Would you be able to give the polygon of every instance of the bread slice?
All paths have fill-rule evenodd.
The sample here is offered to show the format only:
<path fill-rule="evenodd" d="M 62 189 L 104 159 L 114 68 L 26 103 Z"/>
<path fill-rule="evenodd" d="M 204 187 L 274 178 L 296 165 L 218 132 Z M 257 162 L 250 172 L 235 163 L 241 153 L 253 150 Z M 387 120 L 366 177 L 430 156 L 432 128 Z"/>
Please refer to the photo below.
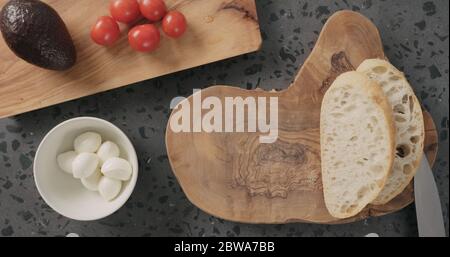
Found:
<path fill-rule="evenodd" d="M 356 71 L 366 74 L 371 79 L 377 82 L 382 88 L 386 95 L 394 113 L 394 120 L 396 128 L 396 152 L 392 171 L 388 179 L 384 188 L 376 199 L 372 203 L 376 205 L 384 204 L 388 202 L 403 191 L 411 181 L 415 174 L 418 168 L 423 155 L 424 139 L 424 123 L 422 110 L 420 104 L 411 87 L 403 74 L 387 61 L 376 59 L 371 59 L 363 62 Z"/>
<path fill-rule="evenodd" d="M 320 121 L 322 178 L 325 204 L 330 214 L 337 218 L 347 218 L 355 215 L 375 199 L 383 188 L 392 166 L 394 153 L 394 127 L 392 110 L 381 88 L 373 81 L 363 74 L 354 71 L 342 74 L 334 82 L 325 94 L 322 105 Z"/>

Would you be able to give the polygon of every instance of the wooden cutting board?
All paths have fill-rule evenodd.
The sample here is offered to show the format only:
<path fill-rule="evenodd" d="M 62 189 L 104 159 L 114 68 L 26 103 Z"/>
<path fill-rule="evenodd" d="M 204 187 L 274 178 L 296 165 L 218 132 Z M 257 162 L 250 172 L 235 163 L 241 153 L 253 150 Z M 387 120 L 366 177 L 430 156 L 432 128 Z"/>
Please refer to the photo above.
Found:
<path fill-rule="evenodd" d="M 124 26 L 121 40 L 114 47 L 106 48 L 93 44 L 89 36 L 91 28 L 99 16 L 108 14 L 109 0 L 46 0 L 51 6 L 57 10 L 65 22 L 74 40 L 78 53 L 78 61 L 75 67 L 66 72 L 47 71 L 33 66 L 18 58 L 9 50 L 4 41 L 0 38 L 0 118 L 14 115 L 41 108 L 137 82 L 231 57 L 258 50 L 261 44 L 261 38 L 255 4 L 255 0 L 166 0 L 168 7 L 182 11 L 188 20 L 189 27 L 187 32 L 181 39 L 175 40 L 163 36 L 160 48 L 155 53 L 145 54 L 134 52 L 128 45 L 126 34 L 128 30 Z M 0 0 L 1 8 L 8 0 Z"/>
<path fill-rule="evenodd" d="M 347 11 L 341 11 L 332 16 L 325 25 L 314 49 L 304 64 L 292 85 L 287 89 L 280 92 L 250 91 L 228 86 L 214 86 L 202 91 L 202 98 L 215 95 L 224 103 L 224 97 L 279 97 L 279 133 L 278 142 L 271 144 L 259 144 L 259 133 L 174 133 L 168 126 L 166 134 L 167 151 L 173 171 L 190 201 L 209 214 L 228 220 L 250 223 L 285 223 L 294 222 L 333 223 L 345 223 L 363 219 L 372 216 L 378 216 L 397 211 L 413 202 L 413 187 L 409 186 L 403 193 L 386 205 L 380 206 L 369 206 L 358 215 L 349 219 L 339 220 L 330 216 L 324 205 L 320 168 L 320 152 L 319 123 L 321 103 L 324 93 L 339 74 L 354 69 L 364 60 L 370 58 L 385 58 L 379 33 L 375 25 L 358 13 Z M 437 136 L 434 124 L 429 114 L 425 112 L 426 124 L 426 152 L 430 161 L 434 162 L 437 150 Z M 192 104 L 193 97 L 187 99 Z"/>

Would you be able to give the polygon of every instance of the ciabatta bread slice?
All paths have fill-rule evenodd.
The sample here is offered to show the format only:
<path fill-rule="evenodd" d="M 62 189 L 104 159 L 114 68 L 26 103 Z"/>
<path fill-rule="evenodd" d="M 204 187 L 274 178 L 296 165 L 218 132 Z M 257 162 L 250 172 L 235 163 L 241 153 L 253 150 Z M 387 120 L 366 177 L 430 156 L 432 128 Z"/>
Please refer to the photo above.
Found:
<path fill-rule="evenodd" d="M 325 94 L 322 105 L 320 122 L 322 178 L 325 204 L 330 214 L 337 218 L 347 218 L 358 214 L 364 207 L 375 199 L 383 188 L 392 166 L 394 154 L 394 127 L 392 111 L 386 97 L 380 87 L 366 76 L 355 71 L 345 73 L 339 76 Z"/>
<path fill-rule="evenodd" d="M 415 174 L 418 168 L 423 155 L 424 139 L 424 123 L 422 110 L 420 104 L 411 87 L 403 74 L 387 61 L 376 59 L 371 59 L 363 62 L 356 71 L 366 74 L 371 79 L 377 82 L 382 88 L 389 102 L 394 113 L 394 118 L 396 129 L 396 152 L 392 171 L 388 179 L 384 188 L 376 199 L 372 203 L 376 205 L 384 204 L 388 202 L 403 191 L 411 181 Z"/>

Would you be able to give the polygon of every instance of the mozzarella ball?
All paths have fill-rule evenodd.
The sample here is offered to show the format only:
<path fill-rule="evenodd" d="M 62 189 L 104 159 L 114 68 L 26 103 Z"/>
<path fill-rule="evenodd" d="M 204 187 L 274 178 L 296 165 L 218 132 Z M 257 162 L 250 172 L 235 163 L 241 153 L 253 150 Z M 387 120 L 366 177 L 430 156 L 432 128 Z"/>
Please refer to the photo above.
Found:
<path fill-rule="evenodd" d="M 98 186 L 102 175 L 99 169 L 95 169 L 97 170 L 90 176 L 85 178 L 81 178 L 81 181 L 84 187 L 89 190 L 92 191 L 98 191 Z"/>
<path fill-rule="evenodd" d="M 105 162 L 109 159 L 115 157 L 119 157 L 120 153 L 119 147 L 114 143 L 110 141 L 105 141 L 100 147 L 97 152 L 97 154 L 102 162 L 104 163 Z"/>
<path fill-rule="evenodd" d="M 93 153 L 97 151 L 100 146 L 102 141 L 101 137 L 98 133 L 92 132 L 87 132 L 78 136 L 74 141 L 74 148 L 77 153 Z"/>
<path fill-rule="evenodd" d="M 99 182 L 98 189 L 100 194 L 106 201 L 110 201 L 117 197 L 117 196 L 120 192 L 122 186 L 122 182 L 118 180 L 106 177 L 102 177 Z"/>
<path fill-rule="evenodd" d="M 90 176 L 95 172 L 99 165 L 99 159 L 97 155 L 92 153 L 79 153 L 75 158 L 72 164 L 73 177 L 78 178 L 86 178 Z"/>
<path fill-rule="evenodd" d="M 102 174 L 107 177 L 119 180 L 126 181 L 130 179 L 132 172 L 132 168 L 129 162 L 125 160 L 120 158 L 115 157 L 109 159 L 102 165 L 101 170 Z"/>
<path fill-rule="evenodd" d="M 60 168 L 65 172 L 69 174 L 73 174 L 72 167 L 73 160 L 74 160 L 77 155 L 76 152 L 72 151 L 70 151 L 61 154 L 57 156 L 57 162 Z"/>

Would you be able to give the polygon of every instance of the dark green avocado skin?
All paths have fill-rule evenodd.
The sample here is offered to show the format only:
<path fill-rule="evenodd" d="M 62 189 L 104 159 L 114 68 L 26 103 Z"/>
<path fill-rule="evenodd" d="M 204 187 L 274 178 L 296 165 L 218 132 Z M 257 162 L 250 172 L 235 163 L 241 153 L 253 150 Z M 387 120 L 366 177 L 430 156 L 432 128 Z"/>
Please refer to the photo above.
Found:
<path fill-rule="evenodd" d="M 66 70 L 72 67 L 76 61 L 76 50 L 72 39 L 63 21 L 56 11 L 48 5 L 38 0 L 10 0 L 3 8 L 0 14 L 0 28 L 4 39 L 11 50 L 19 57 L 30 63 L 43 68 L 53 70 Z"/>

